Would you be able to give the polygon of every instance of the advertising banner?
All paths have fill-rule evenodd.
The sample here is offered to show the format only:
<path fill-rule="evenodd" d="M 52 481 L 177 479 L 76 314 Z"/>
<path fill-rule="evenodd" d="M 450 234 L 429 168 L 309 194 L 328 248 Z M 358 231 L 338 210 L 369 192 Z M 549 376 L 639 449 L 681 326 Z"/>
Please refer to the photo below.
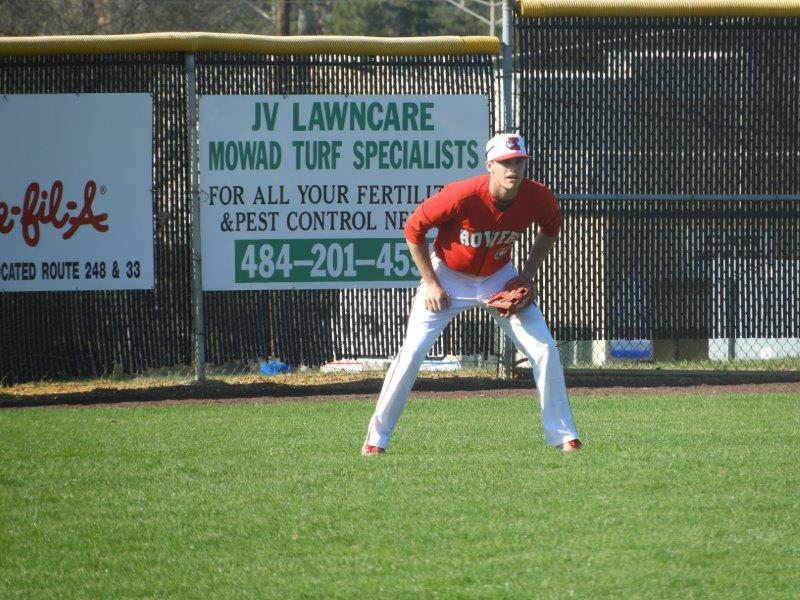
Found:
<path fill-rule="evenodd" d="M 485 96 L 410 95 L 406 96 L 201 96 L 200 101 L 200 167 L 203 286 L 206 290 L 385 287 L 414 286 L 420 280 L 402 235 L 405 220 L 421 202 L 449 182 L 475 175 L 484 169 L 484 149 L 489 129 L 489 101 Z"/>
<path fill-rule="evenodd" d="M 152 97 L 147 94 L 57 94 L 53 95 L 0 95 L 0 272 L 0 292 L 42 291 L 147 289 L 153 287 L 152 120 Z"/>

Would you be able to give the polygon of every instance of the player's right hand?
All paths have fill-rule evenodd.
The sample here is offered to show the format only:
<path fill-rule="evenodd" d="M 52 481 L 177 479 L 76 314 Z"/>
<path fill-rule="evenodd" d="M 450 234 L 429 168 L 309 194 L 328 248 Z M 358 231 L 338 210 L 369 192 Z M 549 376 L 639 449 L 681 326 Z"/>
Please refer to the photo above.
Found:
<path fill-rule="evenodd" d="M 451 304 L 451 299 L 449 294 L 439 285 L 425 285 L 425 305 L 426 309 L 432 312 L 436 312 L 448 308 Z"/>

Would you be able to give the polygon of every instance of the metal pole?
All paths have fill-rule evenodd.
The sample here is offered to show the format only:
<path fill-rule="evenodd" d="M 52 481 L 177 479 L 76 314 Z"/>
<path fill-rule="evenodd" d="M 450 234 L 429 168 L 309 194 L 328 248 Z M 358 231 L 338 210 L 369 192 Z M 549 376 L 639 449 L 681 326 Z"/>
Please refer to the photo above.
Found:
<path fill-rule="evenodd" d="M 503 0 L 502 5 L 503 34 L 501 47 L 502 51 L 502 74 L 503 90 L 502 94 L 503 106 L 503 131 L 510 132 L 517 130 L 513 121 L 513 19 L 512 0 Z M 499 344 L 500 358 L 498 366 L 500 379 L 512 379 L 514 367 L 514 345 L 501 329 Z"/>
<path fill-rule="evenodd" d="M 512 0 L 503 0 L 502 13 L 503 26 L 502 49 L 503 109 L 503 131 L 510 132 L 515 131 L 515 124 L 513 120 L 513 13 Z"/>
<path fill-rule="evenodd" d="M 728 336 L 727 360 L 732 361 L 736 359 L 736 341 L 738 330 L 739 305 L 738 307 L 739 291 L 738 280 L 731 278 L 727 280 L 726 309 L 726 319 L 727 323 L 726 332 Z"/>
<path fill-rule="evenodd" d="M 189 163 L 188 174 L 189 178 L 192 222 L 191 242 L 192 246 L 192 307 L 194 331 L 194 349 L 195 379 L 200 382 L 205 380 L 205 340 L 201 253 L 199 176 L 199 152 L 197 130 L 198 125 L 195 56 L 194 52 L 185 54 L 186 88 L 187 144 Z"/>

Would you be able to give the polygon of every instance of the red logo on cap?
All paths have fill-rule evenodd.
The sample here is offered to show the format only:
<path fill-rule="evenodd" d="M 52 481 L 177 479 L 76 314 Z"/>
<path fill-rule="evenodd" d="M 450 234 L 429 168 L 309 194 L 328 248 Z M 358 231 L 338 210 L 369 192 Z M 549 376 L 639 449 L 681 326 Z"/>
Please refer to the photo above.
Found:
<path fill-rule="evenodd" d="M 506 145 L 510 150 L 520 151 L 519 138 L 515 136 L 507 138 Z"/>

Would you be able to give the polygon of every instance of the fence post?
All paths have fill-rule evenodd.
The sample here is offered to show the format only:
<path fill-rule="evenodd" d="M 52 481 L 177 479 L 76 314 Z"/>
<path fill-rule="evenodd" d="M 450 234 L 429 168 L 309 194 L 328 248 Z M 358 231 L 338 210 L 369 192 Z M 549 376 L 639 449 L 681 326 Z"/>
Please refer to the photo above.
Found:
<path fill-rule="evenodd" d="M 502 71 L 503 93 L 503 131 L 510 132 L 515 131 L 515 125 L 513 117 L 513 15 L 512 0 L 503 0 L 502 13 L 503 24 L 502 39 Z"/>
<path fill-rule="evenodd" d="M 513 117 L 513 17 L 512 0 L 503 0 L 502 9 L 503 28 L 502 33 L 502 71 L 503 131 L 512 132 L 516 130 Z M 514 347 L 507 335 L 500 329 L 499 349 L 500 355 L 498 365 L 499 377 L 503 379 L 512 379 L 514 364 Z"/>
<path fill-rule="evenodd" d="M 189 154 L 188 167 L 192 221 L 191 232 L 192 264 L 192 308 L 194 332 L 194 350 L 195 381 L 205 381 L 205 340 L 201 253 L 200 205 L 199 184 L 199 155 L 197 129 L 198 125 L 195 56 L 194 52 L 186 52 L 185 57 L 186 83 L 187 148 Z"/>

